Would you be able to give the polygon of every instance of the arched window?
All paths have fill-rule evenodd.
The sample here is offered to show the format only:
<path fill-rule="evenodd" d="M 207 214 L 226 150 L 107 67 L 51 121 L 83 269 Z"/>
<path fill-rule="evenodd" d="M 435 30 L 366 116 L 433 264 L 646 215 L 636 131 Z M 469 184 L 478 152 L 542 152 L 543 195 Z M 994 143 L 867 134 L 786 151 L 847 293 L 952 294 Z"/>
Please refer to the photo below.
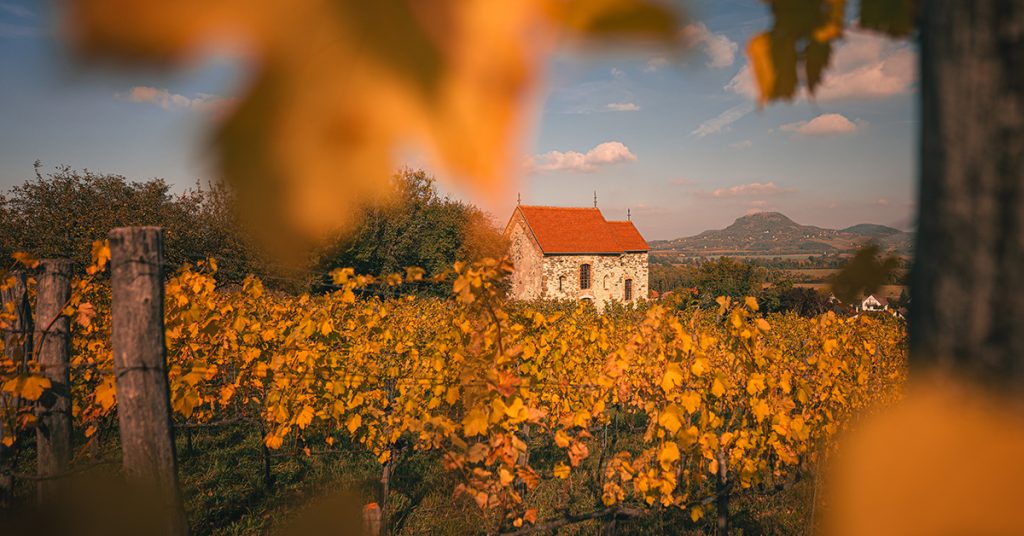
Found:
<path fill-rule="evenodd" d="M 632 297 L 633 290 L 632 285 L 632 279 L 626 279 L 624 283 L 624 301 L 631 301 Z"/>
<path fill-rule="evenodd" d="M 603 279 L 603 290 L 607 290 L 608 288 L 608 277 L 606 274 Z"/>
<path fill-rule="evenodd" d="M 579 278 L 580 284 L 580 289 L 585 290 L 591 288 L 591 268 L 590 264 L 582 264 L 580 267 L 580 274 Z"/>
<path fill-rule="evenodd" d="M 564 291 L 564 286 L 565 276 L 559 276 L 558 281 L 558 288 L 559 292 Z"/>

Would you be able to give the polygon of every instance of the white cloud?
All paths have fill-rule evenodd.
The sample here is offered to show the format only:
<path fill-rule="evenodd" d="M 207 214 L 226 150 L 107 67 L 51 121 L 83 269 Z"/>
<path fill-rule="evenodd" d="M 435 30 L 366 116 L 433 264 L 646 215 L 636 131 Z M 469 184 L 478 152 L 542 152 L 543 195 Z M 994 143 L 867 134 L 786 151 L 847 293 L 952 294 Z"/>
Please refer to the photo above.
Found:
<path fill-rule="evenodd" d="M 613 68 L 609 71 L 612 77 L 617 80 L 623 80 L 626 76 L 625 72 L 618 68 Z"/>
<path fill-rule="evenodd" d="M 755 84 L 749 64 L 745 64 L 739 71 L 724 87 L 724 89 L 733 93 L 747 97 L 751 99 L 758 99 L 758 89 Z"/>
<path fill-rule="evenodd" d="M 736 149 L 743 149 L 748 148 L 752 146 L 752 140 L 744 140 L 729 144 L 729 147 Z"/>
<path fill-rule="evenodd" d="M 619 103 L 610 103 L 606 106 L 608 110 L 612 111 L 621 112 L 640 111 L 640 106 L 632 102 L 621 102 Z"/>
<path fill-rule="evenodd" d="M 916 79 L 916 68 L 917 54 L 909 45 L 896 43 L 883 36 L 849 32 L 843 42 L 837 46 L 830 65 L 826 68 L 822 85 L 818 87 L 813 98 L 818 101 L 881 99 L 910 92 Z M 727 90 L 756 100 L 758 92 L 748 63 L 724 86 Z M 799 97 L 803 99 L 809 97 L 803 89 Z"/>
<path fill-rule="evenodd" d="M 646 65 L 642 68 L 643 72 L 654 72 L 665 66 L 669 63 L 668 59 L 664 57 L 654 57 L 647 61 Z"/>
<path fill-rule="evenodd" d="M 669 184 L 677 186 L 685 186 L 693 184 L 693 181 L 687 178 L 681 177 L 670 179 Z"/>
<path fill-rule="evenodd" d="M 841 114 L 833 113 L 822 114 L 808 121 L 803 121 L 785 124 L 780 126 L 780 130 L 788 132 L 794 132 L 798 134 L 807 136 L 820 135 L 831 135 L 850 134 L 867 125 L 867 123 L 862 121 L 853 122 Z"/>
<path fill-rule="evenodd" d="M 757 196 L 769 196 L 795 192 L 797 190 L 779 187 L 774 181 L 765 183 L 759 182 L 753 182 L 724 188 L 720 188 L 709 191 L 697 192 L 696 196 L 706 198 L 727 198 Z"/>
<path fill-rule="evenodd" d="M 563 152 L 559 151 L 551 151 L 529 158 L 526 163 L 528 168 L 533 171 L 563 171 L 592 172 L 602 167 L 622 162 L 629 162 L 636 161 L 637 157 L 622 142 L 612 141 L 599 144 L 585 153 L 574 151 Z"/>
<path fill-rule="evenodd" d="M 702 123 L 690 133 L 702 138 L 708 135 L 717 133 L 728 130 L 729 126 L 753 111 L 755 106 L 751 103 L 745 102 L 728 109 L 717 116 Z"/>
<path fill-rule="evenodd" d="M 702 23 L 695 23 L 685 26 L 681 32 L 684 43 L 692 47 L 699 47 L 707 56 L 706 66 L 714 68 L 724 68 L 733 65 L 738 47 L 737 43 L 733 41 L 723 34 L 713 33 Z"/>
<path fill-rule="evenodd" d="M 896 45 L 883 36 L 850 33 L 845 43 L 837 49 L 830 69 L 826 73 L 822 86 L 817 90 L 815 98 L 822 101 L 846 99 L 884 98 L 910 92 L 916 79 L 916 69 L 917 55 L 908 45 Z"/>
<path fill-rule="evenodd" d="M 163 89 L 145 86 L 134 86 L 129 91 L 116 93 L 115 98 L 131 102 L 155 104 L 166 110 L 179 109 L 210 110 L 219 109 L 231 101 L 213 94 L 199 93 L 194 97 L 190 98 L 180 94 L 176 94 Z"/>

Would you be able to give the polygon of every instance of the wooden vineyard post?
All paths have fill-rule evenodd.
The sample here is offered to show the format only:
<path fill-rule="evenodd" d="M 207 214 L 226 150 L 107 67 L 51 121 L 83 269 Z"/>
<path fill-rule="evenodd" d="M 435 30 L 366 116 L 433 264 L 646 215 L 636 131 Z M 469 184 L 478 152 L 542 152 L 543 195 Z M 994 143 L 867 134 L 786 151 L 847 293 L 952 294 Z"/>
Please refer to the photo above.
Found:
<path fill-rule="evenodd" d="M 57 476 L 67 471 L 70 463 L 71 449 L 70 352 L 70 318 L 62 313 L 70 298 L 72 262 L 65 259 L 48 259 L 41 261 L 37 288 L 35 333 L 36 357 L 43 375 L 50 380 L 51 386 L 39 399 L 36 406 L 37 425 L 36 432 L 38 486 L 37 490 L 39 502 L 51 502 L 59 500 L 60 490 L 63 484 Z"/>
<path fill-rule="evenodd" d="M 155 227 L 114 228 L 109 235 L 111 258 L 112 324 L 111 343 L 114 355 L 119 424 L 125 476 L 128 482 L 158 495 L 166 520 L 167 534 L 180 535 L 188 533 L 188 526 L 178 487 L 175 451 L 169 399 L 163 317 L 164 305 L 162 229 Z"/>
<path fill-rule="evenodd" d="M 32 334 L 33 326 L 27 290 L 27 277 L 24 271 L 16 271 L 10 275 L 9 285 L 0 285 L 0 297 L 0 307 L 6 307 L 6 304 L 11 304 L 13 319 L 9 320 L 7 328 L 3 331 L 4 349 L 4 358 L 20 364 L 19 370 L 23 372 L 32 353 Z M 4 423 L 0 421 L 0 507 L 6 507 L 13 490 L 13 468 L 10 459 L 13 453 L 13 447 L 8 447 L 3 444 L 3 439 L 7 433 L 4 428 Z M 0 407 L 4 410 L 19 402 L 7 393 L 0 393 Z"/>

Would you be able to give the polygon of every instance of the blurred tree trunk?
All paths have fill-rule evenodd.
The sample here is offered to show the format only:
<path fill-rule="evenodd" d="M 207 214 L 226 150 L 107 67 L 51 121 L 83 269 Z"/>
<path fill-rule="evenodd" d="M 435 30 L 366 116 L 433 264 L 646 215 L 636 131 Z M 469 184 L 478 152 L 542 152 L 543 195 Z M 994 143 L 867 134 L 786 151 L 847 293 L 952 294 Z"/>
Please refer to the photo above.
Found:
<path fill-rule="evenodd" d="M 916 370 L 939 368 L 988 383 L 1018 389 L 1024 387 L 1024 2 L 1017 0 L 925 0 L 921 14 L 921 133 L 919 214 L 915 264 L 913 269 L 910 324 L 911 366 Z"/>

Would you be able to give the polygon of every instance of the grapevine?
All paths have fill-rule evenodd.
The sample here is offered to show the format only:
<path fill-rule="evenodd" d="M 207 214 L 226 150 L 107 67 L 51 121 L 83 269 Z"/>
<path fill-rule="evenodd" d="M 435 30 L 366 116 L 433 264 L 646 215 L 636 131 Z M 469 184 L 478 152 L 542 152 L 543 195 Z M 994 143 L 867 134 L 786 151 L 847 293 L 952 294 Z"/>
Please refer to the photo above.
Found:
<path fill-rule="evenodd" d="M 243 417 L 259 424 L 267 449 L 306 452 L 341 441 L 370 453 L 384 470 L 412 451 L 439 452 L 447 469 L 460 477 L 455 493 L 468 495 L 480 508 L 498 513 L 498 526 L 511 530 L 539 522 L 530 494 L 542 481 L 565 482 L 584 477 L 596 485 L 596 506 L 607 508 L 683 508 L 697 521 L 715 495 L 783 483 L 814 466 L 835 436 L 857 414 L 898 398 L 905 375 L 904 325 L 888 315 L 844 318 L 831 313 L 809 319 L 789 314 L 761 315 L 756 299 L 718 299 L 718 310 L 677 309 L 661 302 L 600 315 L 590 307 L 508 302 L 500 285 L 512 268 L 503 260 L 454 265 L 451 297 L 363 297 L 359 291 L 373 285 L 395 287 L 423 280 L 420 269 L 376 279 L 344 269 L 332 271 L 333 291 L 322 295 L 286 295 L 269 291 L 251 275 L 236 289 L 218 289 L 214 259 L 179 268 L 166 284 L 165 325 L 171 405 L 177 421 L 198 425 Z M 110 291 L 100 276 L 109 252 L 99 244 L 89 275 L 77 281 L 65 313 L 72 317 L 72 390 L 74 423 L 88 438 L 111 425 L 117 399 L 110 339 Z M 27 402 L 38 399 L 49 386 L 36 369 L 5 360 L 0 368 L 2 391 Z M 29 405 L 4 405 L 8 446 L 35 423 Z M 608 439 L 607 429 L 623 419 L 642 425 L 639 442 Z M 556 459 L 531 457 L 532 450 L 555 448 Z M 12 309 L 6 305 L 0 322 L 9 322 Z"/>

